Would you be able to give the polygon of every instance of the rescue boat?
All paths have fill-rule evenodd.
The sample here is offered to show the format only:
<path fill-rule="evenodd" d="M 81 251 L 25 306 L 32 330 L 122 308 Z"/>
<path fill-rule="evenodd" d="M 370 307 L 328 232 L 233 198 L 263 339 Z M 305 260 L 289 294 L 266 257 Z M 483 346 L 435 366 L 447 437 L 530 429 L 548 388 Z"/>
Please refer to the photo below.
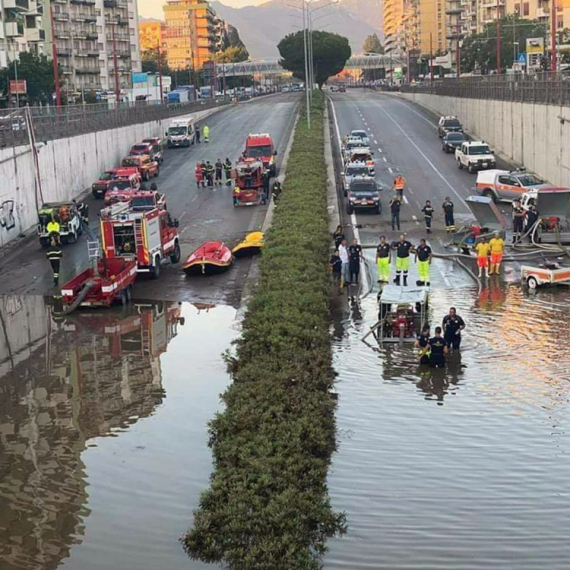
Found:
<path fill-rule="evenodd" d="M 236 258 L 239 258 L 258 254 L 264 246 L 264 233 L 260 231 L 255 231 L 246 235 L 244 239 L 235 246 L 232 250 L 232 252 Z"/>
<path fill-rule="evenodd" d="M 207 274 L 217 274 L 225 271 L 232 265 L 234 258 L 232 252 L 223 242 L 215 241 L 211 241 L 205 243 L 195 250 L 192 254 L 188 256 L 183 265 L 183 269 L 186 275 Z"/>

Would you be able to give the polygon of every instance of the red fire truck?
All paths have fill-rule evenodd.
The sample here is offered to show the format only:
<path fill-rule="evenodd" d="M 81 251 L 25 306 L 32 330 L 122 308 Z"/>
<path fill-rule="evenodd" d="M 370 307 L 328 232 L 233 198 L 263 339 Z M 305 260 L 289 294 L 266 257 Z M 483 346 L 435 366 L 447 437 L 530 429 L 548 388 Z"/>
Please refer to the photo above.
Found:
<path fill-rule="evenodd" d="M 102 249 L 106 258 L 126 258 L 137 259 L 137 271 L 141 273 L 150 273 L 152 278 L 158 278 L 161 264 L 168 257 L 173 264 L 179 263 L 181 254 L 178 230 L 179 222 L 171 217 L 167 210 L 157 207 L 147 210 L 133 210 L 129 204 L 117 204 L 101 211 L 101 227 Z"/>

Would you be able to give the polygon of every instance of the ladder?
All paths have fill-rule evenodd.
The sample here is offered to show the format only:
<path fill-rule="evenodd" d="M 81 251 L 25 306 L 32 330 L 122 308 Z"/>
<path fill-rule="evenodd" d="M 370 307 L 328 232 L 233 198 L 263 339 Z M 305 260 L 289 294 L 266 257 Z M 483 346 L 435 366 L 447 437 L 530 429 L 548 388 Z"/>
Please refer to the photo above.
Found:
<path fill-rule="evenodd" d="M 88 254 L 88 258 L 92 267 L 94 271 L 97 271 L 97 265 L 100 258 L 100 244 L 98 240 L 88 240 L 87 242 Z"/>
<path fill-rule="evenodd" d="M 142 226 L 143 222 L 143 217 L 134 220 L 134 226 L 135 242 L 137 249 L 137 251 L 144 246 L 143 230 Z"/>

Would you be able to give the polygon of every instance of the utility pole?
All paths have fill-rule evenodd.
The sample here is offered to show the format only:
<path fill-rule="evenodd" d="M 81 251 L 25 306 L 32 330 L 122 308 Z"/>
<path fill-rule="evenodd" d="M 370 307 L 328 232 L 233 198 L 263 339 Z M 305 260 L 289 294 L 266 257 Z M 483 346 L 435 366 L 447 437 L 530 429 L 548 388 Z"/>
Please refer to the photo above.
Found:
<path fill-rule="evenodd" d="M 500 16 L 500 0 L 497 0 L 496 9 L 497 13 L 496 14 L 496 26 L 497 40 L 496 52 L 497 52 L 496 56 L 497 58 L 496 62 L 497 68 L 497 74 L 500 75 L 501 73 L 501 39 Z"/>
<path fill-rule="evenodd" d="M 16 98 L 17 106 L 19 109 L 20 105 L 19 93 L 18 80 L 18 60 L 16 57 L 14 60 L 14 67 L 16 86 Z"/>
<path fill-rule="evenodd" d="M 456 44 L 456 76 L 458 80 L 460 76 L 460 41 L 461 25 L 461 21 L 459 16 L 456 32 L 457 33 Z"/>
<path fill-rule="evenodd" d="M 113 53 L 114 70 L 115 88 L 115 95 L 117 104 L 121 103 L 120 102 L 120 95 L 119 80 L 118 71 L 117 54 L 116 39 L 115 30 L 118 20 L 121 16 L 117 15 L 116 19 L 112 18 L 111 17 L 110 22 L 114 19 L 114 23 L 112 23 L 112 31 Z"/>
<path fill-rule="evenodd" d="M 57 52 L 57 48 L 55 36 L 55 30 L 53 14 L 53 7 L 51 1 L 49 7 L 50 15 L 50 19 L 52 39 L 52 55 L 53 71 L 55 88 L 56 96 L 56 106 L 61 108 L 61 90 L 59 78 L 59 74 Z"/>
<path fill-rule="evenodd" d="M 163 85 L 162 66 L 161 53 L 160 39 L 158 40 L 157 53 L 157 61 L 159 77 L 160 100 L 160 104 L 163 104 L 164 100 Z"/>
<path fill-rule="evenodd" d="M 430 75 L 431 83 L 433 84 L 434 79 L 433 60 L 433 39 L 431 31 L 430 33 Z"/>
<path fill-rule="evenodd" d="M 557 44 L 556 39 L 557 27 L 557 4 L 556 0 L 551 0 L 551 65 L 551 71 L 556 73 L 557 69 Z"/>

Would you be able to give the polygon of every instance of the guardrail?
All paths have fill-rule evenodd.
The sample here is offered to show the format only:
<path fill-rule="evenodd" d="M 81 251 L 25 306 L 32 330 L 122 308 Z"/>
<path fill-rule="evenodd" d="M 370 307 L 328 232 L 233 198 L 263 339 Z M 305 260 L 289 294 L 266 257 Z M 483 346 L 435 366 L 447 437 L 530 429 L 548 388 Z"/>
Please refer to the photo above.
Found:
<path fill-rule="evenodd" d="M 206 101 L 169 105 L 146 102 L 122 103 L 116 108 L 110 107 L 108 103 L 79 105 L 63 107 L 30 107 L 36 142 L 46 141 L 69 137 L 157 120 L 203 111 L 228 104 L 230 98 L 220 98 L 214 101 Z M 0 110 L 0 148 L 12 147 L 29 143 L 24 108 Z"/>
<path fill-rule="evenodd" d="M 400 91 L 406 93 L 426 93 L 450 97 L 484 99 L 501 100 L 517 102 L 557 105 L 570 105 L 570 76 L 562 74 L 552 74 L 519 75 L 498 75 L 470 77 L 455 79 L 436 80 L 432 83 L 426 82 L 419 84 L 401 86 Z"/>

